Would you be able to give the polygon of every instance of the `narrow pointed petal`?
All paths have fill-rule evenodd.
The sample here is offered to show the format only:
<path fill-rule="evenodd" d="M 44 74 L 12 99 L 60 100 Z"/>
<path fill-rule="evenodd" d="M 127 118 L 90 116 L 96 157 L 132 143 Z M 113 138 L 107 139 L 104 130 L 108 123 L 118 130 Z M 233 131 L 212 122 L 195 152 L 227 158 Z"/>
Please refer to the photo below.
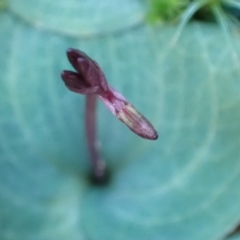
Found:
<path fill-rule="evenodd" d="M 78 90 L 83 88 L 87 88 L 91 87 L 90 84 L 88 84 L 82 76 L 77 73 L 70 71 L 63 71 L 61 74 L 61 76 L 66 86 Z"/>
<path fill-rule="evenodd" d="M 131 130 L 138 135 L 144 138 L 152 140 L 156 140 L 158 137 L 157 131 L 154 128 L 150 122 L 131 105 L 132 104 L 127 103 L 123 109 L 115 115 L 119 118 L 120 122 L 121 121 L 127 125 L 130 129 Z"/>
<path fill-rule="evenodd" d="M 67 51 L 67 56 L 69 60 L 69 61 L 77 72 L 81 72 L 81 69 L 79 69 L 78 61 L 79 57 L 80 59 L 83 58 L 83 59 L 88 57 L 87 56 L 85 53 L 84 53 L 76 49 L 70 48 Z"/>
<path fill-rule="evenodd" d="M 98 62 L 93 61 L 94 64 L 98 70 L 99 78 L 99 84 L 100 84 L 104 91 L 108 91 L 109 90 L 109 86 L 104 73 L 103 72 L 101 68 L 97 63 Z"/>
<path fill-rule="evenodd" d="M 61 76 L 64 82 L 68 82 L 70 80 L 75 81 L 73 80 L 78 81 L 79 77 L 78 73 L 72 71 L 64 70 L 61 74 Z"/>
<path fill-rule="evenodd" d="M 107 91 L 108 89 L 108 85 L 104 75 L 99 66 L 95 64 L 95 62 L 90 59 L 86 59 L 78 58 L 78 70 L 79 68 L 84 79 L 86 79 L 91 86 L 99 86 L 100 89 L 101 87 L 103 91 Z"/>
<path fill-rule="evenodd" d="M 158 138 L 158 134 L 151 123 L 141 114 L 135 109 L 133 105 L 126 101 L 122 99 L 120 99 L 113 97 L 109 99 L 110 98 L 104 98 L 100 96 L 100 98 L 103 102 L 114 115 L 121 121 L 126 125 L 127 125 L 129 129 L 138 135 L 146 139 L 155 140 Z"/>

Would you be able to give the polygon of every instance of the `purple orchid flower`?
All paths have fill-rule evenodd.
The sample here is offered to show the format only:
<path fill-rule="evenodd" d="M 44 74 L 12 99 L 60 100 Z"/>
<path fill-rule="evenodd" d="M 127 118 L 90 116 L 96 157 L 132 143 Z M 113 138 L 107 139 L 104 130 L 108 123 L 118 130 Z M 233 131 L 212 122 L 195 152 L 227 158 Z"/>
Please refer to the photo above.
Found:
<path fill-rule="evenodd" d="M 77 72 L 69 71 L 63 71 L 61 75 L 66 86 L 72 91 L 77 93 L 87 95 L 86 114 L 86 124 L 88 143 L 90 150 L 93 166 L 95 170 L 95 175 L 98 176 L 103 174 L 104 165 L 98 154 L 97 145 L 95 137 L 95 114 L 94 116 L 96 97 L 98 97 L 114 115 L 121 121 L 127 125 L 131 131 L 144 138 L 154 140 L 158 138 L 158 134 L 150 122 L 136 110 L 132 104 L 118 92 L 109 85 L 103 72 L 98 64 L 83 52 L 72 48 L 67 51 L 67 56 L 70 62 L 76 71 Z"/>
<path fill-rule="evenodd" d="M 128 126 L 133 132 L 142 137 L 148 139 L 154 140 L 158 138 L 158 134 L 150 122 L 135 109 L 131 103 L 118 92 L 110 86 L 109 86 L 107 82 L 104 74 L 98 64 L 84 53 L 78 50 L 74 49 L 69 49 L 67 52 L 68 59 L 76 71 L 77 72 L 67 71 L 63 71 L 62 78 L 69 89 L 74 92 L 86 95 L 96 94 L 108 108 L 117 118 Z"/>

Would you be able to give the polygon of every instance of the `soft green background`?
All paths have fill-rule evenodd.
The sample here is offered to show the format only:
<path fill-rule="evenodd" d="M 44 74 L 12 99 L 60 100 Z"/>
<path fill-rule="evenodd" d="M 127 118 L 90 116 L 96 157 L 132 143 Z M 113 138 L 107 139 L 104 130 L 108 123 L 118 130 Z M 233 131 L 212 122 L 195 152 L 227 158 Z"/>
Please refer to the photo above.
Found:
<path fill-rule="evenodd" d="M 240 33 L 233 34 L 231 48 L 220 27 L 214 24 L 193 23 L 187 26 L 175 46 L 170 43 L 177 29 L 169 26 L 150 26 L 144 23 L 145 6 L 144 1 L 90 0 L 63 0 L 59 1 L 41 0 L 9 0 L 7 10 L 0 13 L 0 205 L 0 240 L 7 240 L 115 240 L 221 239 L 239 223 L 240 219 L 240 57 Z M 64 53 L 68 47 L 76 47 L 86 52 L 100 64 L 107 76 L 109 83 L 126 96 L 153 124 L 159 132 L 159 140 L 154 142 L 140 139 L 114 118 L 100 103 L 98 114 L 99 133 L 102 144 L 102 153 L 112 172 L 112 181 L 107 187 L 92 187 L 87 180 L 89 162 L 84 133 L 84 98 L 67 90 L 60 78 L 60 71 L 71 68 Z"/>

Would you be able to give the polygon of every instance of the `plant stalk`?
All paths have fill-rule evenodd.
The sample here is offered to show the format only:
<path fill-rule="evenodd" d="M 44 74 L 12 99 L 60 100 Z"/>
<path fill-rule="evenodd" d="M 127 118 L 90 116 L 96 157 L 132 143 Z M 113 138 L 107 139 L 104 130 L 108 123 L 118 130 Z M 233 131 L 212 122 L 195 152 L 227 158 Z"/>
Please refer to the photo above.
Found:
<path fill-rule="evenodd" d="M 86 133 L 88 148 L 89 150 L 91 163 L 92 167 L 93 177 L 95 181 L 99 181 L 105 178 L 106 168 L 105 162 L 102 159 L 100 153 L 100 145 L 96 135 L 96 113 L 97 99 L 97 95 L 93 94 L 89 94 L 91 95 L 86 95 L 86 112 L 85 119 Z"/>

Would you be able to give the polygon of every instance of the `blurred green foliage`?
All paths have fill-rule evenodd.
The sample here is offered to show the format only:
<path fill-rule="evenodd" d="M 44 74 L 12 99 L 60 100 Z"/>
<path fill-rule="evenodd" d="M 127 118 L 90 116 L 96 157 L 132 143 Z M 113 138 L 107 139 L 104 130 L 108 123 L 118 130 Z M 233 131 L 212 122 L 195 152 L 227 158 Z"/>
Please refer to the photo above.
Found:
<path fill-rule="evenodd" d="M 150 3 L 150 10 L 147 16 L 147 19 L 152 22 L 161 21 L 165 21 L 163 22 L 178 20 L 179 16 L 182 14 L 183 10 L 185 10 L 189 3 L 189 0 L 151 0 Z"/>

